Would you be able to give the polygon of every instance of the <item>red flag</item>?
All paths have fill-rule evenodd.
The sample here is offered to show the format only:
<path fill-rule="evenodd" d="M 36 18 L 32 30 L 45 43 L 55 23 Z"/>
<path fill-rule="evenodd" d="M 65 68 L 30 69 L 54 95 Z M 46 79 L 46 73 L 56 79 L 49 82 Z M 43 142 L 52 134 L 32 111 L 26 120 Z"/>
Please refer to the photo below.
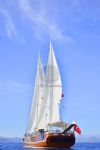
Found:
<path fill-rule="evenodd" d="M 79 127 L 75 124 L 74 126 L 74 130 L 78 133 L 81 134 L 81 131 Z"/>
<path fill-rule="evenodd" d="M 64 93 L 63 92 L 61 96 L 64 97 Z"/>

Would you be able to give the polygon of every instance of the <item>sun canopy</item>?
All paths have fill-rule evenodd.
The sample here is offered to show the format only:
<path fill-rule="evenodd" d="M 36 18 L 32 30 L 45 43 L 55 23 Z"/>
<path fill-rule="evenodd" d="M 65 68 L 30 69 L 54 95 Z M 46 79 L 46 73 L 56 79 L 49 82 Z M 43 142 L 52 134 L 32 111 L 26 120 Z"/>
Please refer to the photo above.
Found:
<path fill-rule="evenodd" d="M 58 127 L 65 128 L 66 128 L 68 124 L 69 123 L 61 122 L 63 121 L 59 122 L 50 123 L 47 125 L 51 127 L 52 126 Z"/>

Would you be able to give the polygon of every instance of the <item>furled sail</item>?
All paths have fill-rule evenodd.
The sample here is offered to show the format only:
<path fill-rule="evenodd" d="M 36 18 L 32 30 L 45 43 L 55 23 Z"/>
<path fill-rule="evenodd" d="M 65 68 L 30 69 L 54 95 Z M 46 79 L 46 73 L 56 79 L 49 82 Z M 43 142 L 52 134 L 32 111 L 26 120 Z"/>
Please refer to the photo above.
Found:
<path fill-rule="evenodd" d="M 40 58 L 39 56 L 38 63 L 36 77 L 34 90 L 32 102 L 32 105 L 30 114 L 29 123 L 28 129 L 28 133 L 32 133 L 34 130 L 34 129 L 38 128 L 38 120 L 40 113 L 41 107 L 43 106 L 42 103 L 43 105 L 44 95 L 45 79 L 45 77 L 42 63 Z"/>
<path fill-rule="evenodd" d="M 41 109 L 41 114 L 39 119 L 40 121 L 38 127 L 40 128 L 44 128 L 49 124 L 47 123 L 57 122 L 55 121 L 60 121 L 59 106 L 61 98 L 62 92 L 62 86 L 60 74 L 56 60 L 53 48 L 51 42 L 50 44 L 50 49 L 48 61 L 46 75 L 46 84 L 44 92 L 44 96 L 43 107 Z"/>

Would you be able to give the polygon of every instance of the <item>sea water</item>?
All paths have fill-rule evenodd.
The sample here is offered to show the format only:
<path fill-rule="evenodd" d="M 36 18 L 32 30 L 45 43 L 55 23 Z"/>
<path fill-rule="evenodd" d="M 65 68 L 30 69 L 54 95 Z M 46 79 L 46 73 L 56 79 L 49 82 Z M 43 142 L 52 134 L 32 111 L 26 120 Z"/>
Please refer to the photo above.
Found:
<path fill-rule="evenodd" d="M 23 144 L 24 143 L 0 143 L 0 150 L 36 150 L 34 149 L 39 150 L 51 150 L 51 148 L 45 148 L 47 149 L 44 148 L 40 149 L 42 148 L 37 149 L 39 148 L 25 148 Z M 66 150 L 64 149 L 69 150 L 100 150 L 100 143 L 76 143 L 72 148 L 66 149 L 67 148 L 62 149 L 62 148 L 57 148 L 55 149 L 57 150 L 61 149 L 61 150 Z M 52 148 L 52 150 L 54 150 L 55 148 Z"/>

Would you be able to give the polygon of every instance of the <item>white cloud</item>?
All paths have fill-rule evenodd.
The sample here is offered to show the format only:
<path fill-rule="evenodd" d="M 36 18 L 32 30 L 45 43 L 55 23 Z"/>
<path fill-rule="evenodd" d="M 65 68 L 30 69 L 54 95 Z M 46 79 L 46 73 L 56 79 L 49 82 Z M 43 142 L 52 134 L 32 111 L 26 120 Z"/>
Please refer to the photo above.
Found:
<path fill-rule="evenodd" d="M 7 95 L 5 94 L 16 94 L 27 93 L 28 91 L 28 93 L 32 91 L 32 88 L 28 85 L 13 81 L 0 81 L 0 90 L 1 92 L 0 93 Z"/>
<path fill-rule="evenodd" d="M 24 39 L 20 36 L 15 24 L 8 10 L 6 9 L 0 9 L 0 12 L 1 14 L 4 18 L 4 27 L 6 35 L 7 36 L 10 38 L 16 38 L 19 42 L 24 43 Z"/>
<path fill-rule="evenodd" d="M 58 26 L 56 21 L 54 22 L 55 21 L 51 21 L 51 19 L 49 15 L 48 16 L 45 10 L 46 9 L 41 9 L 43 10 L 39 9 L 39 10 L 32 5 L 30 0 L 18 0 L 18 5 L 21 11 L 25 17 L 31 21 L 33 27 L 35 24 L 35 30 L 36 34 L 40 35 L 45 33 L 49 35 L 51 39 L 62 40 L 68 42 L 72 42 L 74 41 L 70 36 L 64 35 L 62 31 Z M 44 6 L 42 5 L 40 8 L 41 8 Z"/>
<path fill-rule="evenodd" d="M 0 10 L 0 13 L 4 16 L 5 20 L 5 23 L 4 27 L 5 25 L 5 30 L 8 37 L 12 38 L 13 36 L 17 37 L 18 36 L 18 32 L 17 31 L 14 23 L 8 11 L 3 9 L 4 10 Z"/>

